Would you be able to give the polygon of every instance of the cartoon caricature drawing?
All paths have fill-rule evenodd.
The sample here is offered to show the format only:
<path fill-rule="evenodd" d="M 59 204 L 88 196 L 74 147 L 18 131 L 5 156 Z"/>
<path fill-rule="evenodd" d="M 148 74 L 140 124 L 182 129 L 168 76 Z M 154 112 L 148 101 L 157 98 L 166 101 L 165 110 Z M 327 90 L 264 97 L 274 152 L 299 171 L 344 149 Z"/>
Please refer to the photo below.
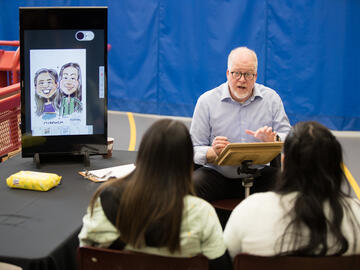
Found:
<path fill-rule="evenodd" d="M 82 94 L 81 77 L 81 73 L 80 66 L 76 63 L 68 63 L 63 65 L 60 71 L 59 76 L 59 89 L 60 87 L 59 96 L 59 112 L 61 116 L 65 116 L 70 115 L 75 112 L 82 112 Z"/>
<path fill-rule="evenodd" d="M 57 98 L 58 76 L 56 71 L 51 69 L 43 68 L 35 73 L 34 81 L 35 87 L 36 114 L 39 116 L 42 115 L 43 119 L 50 119 L 56 116 L 56 110 L 55 112 L 56 106 Z"/>

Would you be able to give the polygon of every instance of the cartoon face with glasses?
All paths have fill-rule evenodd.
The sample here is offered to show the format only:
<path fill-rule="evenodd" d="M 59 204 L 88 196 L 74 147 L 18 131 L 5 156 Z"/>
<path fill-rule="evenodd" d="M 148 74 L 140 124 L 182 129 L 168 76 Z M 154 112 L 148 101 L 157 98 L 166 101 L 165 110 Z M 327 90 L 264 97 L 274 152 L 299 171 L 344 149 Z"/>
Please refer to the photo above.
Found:
<path fill-rule="evenodd" d="M 81 73 L 80 66 L 76 63 L 68 63 L 63 65 L 60 71 L 60 77 L 59 81 L 60 87 L 60 95 L 59 104 L 60 102 L 59 108 L 61 116 L 65 116 L 70 115 L 75 112 L 82 112 L 82 94 L 81 77 Z"/>
<path fill-rule="evenodd" d="M 250 51 L 240 52 L 235 51 L 229 55 L 228 63 L 227 76 L 230 94 L 233 99 L 241 103 L 242 103 L 249 99 L 252 95 L 255 82 L 257 78 L 257 60 L 256 56 Z"/>
<path fill-rule="evenodd" d="M 57 89 L 58 83 L 58 76 L 55 70 L 43 68 L 37 71 L 34 78 L 35 91 L 36 113 L 38 116 L 43 115 L 43 119 L 48 119 L 52 118 L 56 116 Z"/>

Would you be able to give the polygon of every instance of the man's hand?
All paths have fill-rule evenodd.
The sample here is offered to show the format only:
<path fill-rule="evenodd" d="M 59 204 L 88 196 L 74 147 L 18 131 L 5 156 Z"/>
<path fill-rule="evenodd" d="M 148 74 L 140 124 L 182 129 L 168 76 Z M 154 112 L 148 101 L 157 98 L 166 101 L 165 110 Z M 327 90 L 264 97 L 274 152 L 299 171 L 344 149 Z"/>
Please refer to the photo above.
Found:
<path fill-rule="evenodd" d="M 228 141 L 227 137 L 222 136 L 219 136 L 215 137 L 212 143 L 211 147 L 208 151 L 206 156 L 207 160 L 207 161 L 211 163 L 214 162 L 217 157 L 222 151 L 230 142 Z"/>
<path fill-rule="evenodd" d="M 272 127 L 265 126 L 255 131 L 248 130 L 244 131 L 248 134 L 253 136 L 263 142 L 272 142 L 276 141 L 276 137 L 277 133 L 276 132 L 272 131 Z"/>

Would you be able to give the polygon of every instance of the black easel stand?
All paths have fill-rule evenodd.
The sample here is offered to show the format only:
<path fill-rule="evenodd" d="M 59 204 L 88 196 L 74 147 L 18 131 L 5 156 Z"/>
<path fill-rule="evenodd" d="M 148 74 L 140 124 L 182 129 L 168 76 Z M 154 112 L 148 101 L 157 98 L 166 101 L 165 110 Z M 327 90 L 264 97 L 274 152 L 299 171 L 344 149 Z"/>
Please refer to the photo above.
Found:
<path fill-rule="evenodd" d="M 62 162 L 65 160 L 72 160 L 76 162 L 80 161 L 83 162 L 85 167 L 90 167 L 90 155 L 88 151 L 84 151 L 83 154 L 75 155 L 66 155 L 65 154 L 66 158 L 63 157 L 65 156 L 60 154 L 54 155 L 56 154 L 50 155 L 46 155 L 42 157 L 43 163 L 46 161 L 55 162 Z M 34 163 L 36 164 L 36 168 L 40 170 L 41 164 L 40 153 L 35 153 L 33 159 Z"/>

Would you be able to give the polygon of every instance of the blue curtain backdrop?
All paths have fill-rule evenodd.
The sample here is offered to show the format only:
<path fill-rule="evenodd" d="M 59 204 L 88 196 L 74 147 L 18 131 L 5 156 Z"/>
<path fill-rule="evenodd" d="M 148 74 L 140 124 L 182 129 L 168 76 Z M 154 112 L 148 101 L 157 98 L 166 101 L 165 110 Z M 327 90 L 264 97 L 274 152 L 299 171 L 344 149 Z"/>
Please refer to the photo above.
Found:
<path fill-rule="evenodd" d="M 239 46 L 248 46 L 257 52 L 259 61 L 258 82 L 274 88 L 282 98 L 291 123 L 306 120 L 317 120 L 334 130 L 360 130 L 360 41 L 360 0 L 227 0 L 188 0 L 182 1 L 164 0 L 60 1 L 55 0 L 43 1 L 12 1 L 0 0 L 0 40 L 18 40 L 18 6 L 109 6 L 109 34 L 108 41 L 112 47 L 109 53 L 109 96 L 108 108 L 112 110 L 179 116 L 191 116 L 197 99 L 203 92 L 216 86 L 225 81 L 227 55 L 232 48 Z"/>

